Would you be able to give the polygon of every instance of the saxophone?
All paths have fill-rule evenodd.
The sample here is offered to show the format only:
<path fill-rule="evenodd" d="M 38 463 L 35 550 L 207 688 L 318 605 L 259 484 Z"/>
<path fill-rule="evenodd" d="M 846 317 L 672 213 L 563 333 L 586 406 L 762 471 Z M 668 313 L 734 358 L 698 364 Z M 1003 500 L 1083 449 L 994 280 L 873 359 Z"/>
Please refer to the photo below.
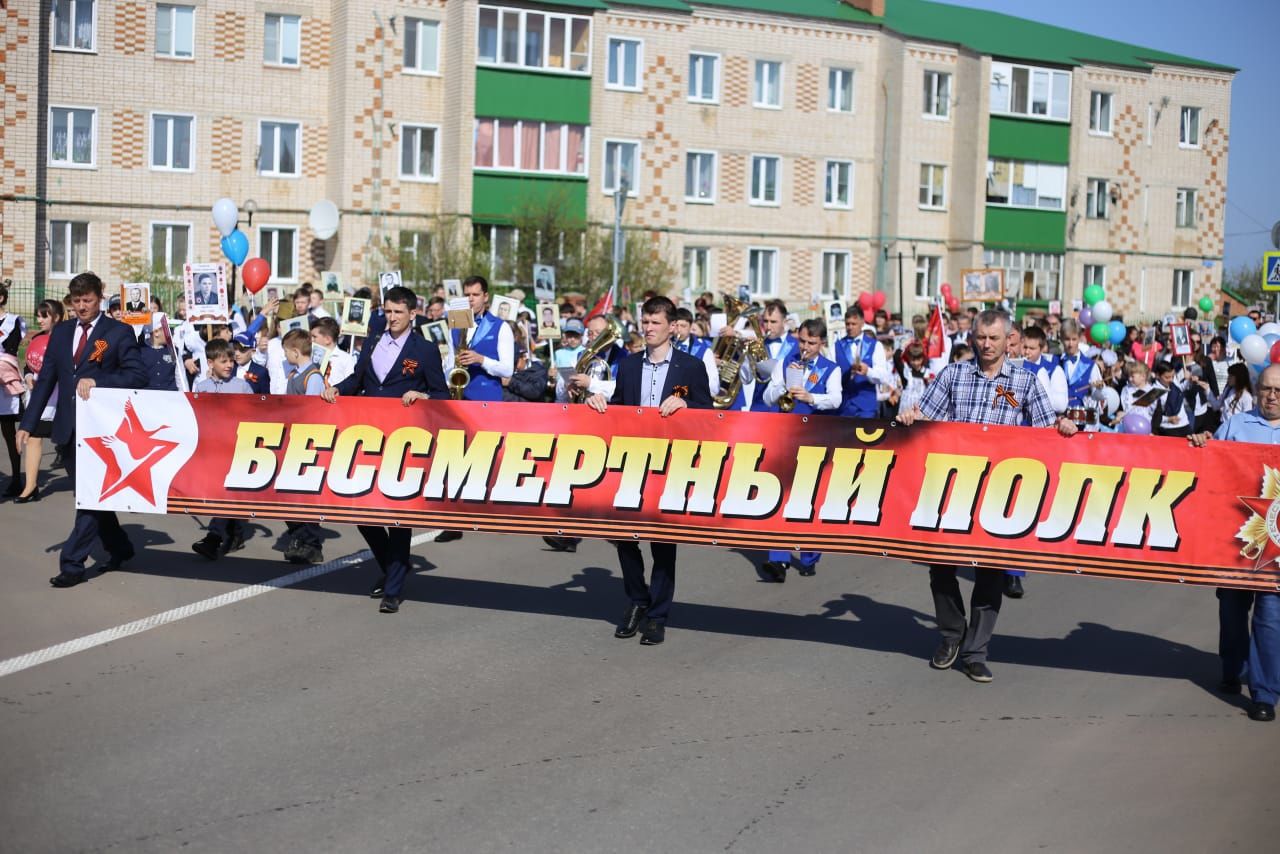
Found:
<path fill-rule="evenodd" d="M 611 371 L 609 363 L 599 356 L 622 338 L 623 331 L 617 319 L 612 316 L 606 316 L 607 326 L 583 351 L 576 363 L 574 372 L 598 380 L 608 377 Z M 568 397 L 572 403 L 584 403 L 588 396 L 588 389 L 569 388 Z"/>
<path fill-rule="evenodd" d="M 461 329 L 459 336 L 459 344 L 455 356 L 455 367 L 450 370 L 447 379 L 451 400 L 463 400 L 465 390 L 471 379 L 468 368 L 457 364 L 457 356 L 468 351 L 467 339 L 470 329 Z"/>

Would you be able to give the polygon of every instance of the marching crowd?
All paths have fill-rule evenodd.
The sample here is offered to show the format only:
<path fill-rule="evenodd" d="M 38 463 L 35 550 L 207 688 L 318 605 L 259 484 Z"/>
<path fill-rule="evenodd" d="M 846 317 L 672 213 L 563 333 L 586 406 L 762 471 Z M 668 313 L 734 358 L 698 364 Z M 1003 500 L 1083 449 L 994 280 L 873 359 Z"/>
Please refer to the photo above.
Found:
<path fill-rule="evenodd" d="M 46 300 L 36 310 L 37 329 L 6 310 L 8 294 L 0 288 L 0 421 L 13 475 L 6 496 L 20 502 L 39 501 L 38 472 L 45 438 L 64 450 L 58 461 L 74 479 L 74 394 L 86 399 L 92 386 L 190 390 L 196 393 L 309 394 L 328 402 L 359 395 L 398 398 L 407 407 L 432 399 L 582 403 L 603 414 L 613 405 L 655 407 L 667 418 L 686 408 L 831 415 L 865 419 L 944 420 L 1055 429 L 1065 437 L 1082 430 L 1184 436 L 1201 446 L 1211 437 L 1276 444 L 1280 439 L 1280 364 L 1259 371 L 1242 362 L 1233 342 L 1190 310 L 1176 322 L 1127 327 L 1124 338 L 1100 347 L 1088 342 L 1077 319 L 1029 313 L 1016 324 L 1007 312 L 972 309 L 912 317 L 908 323 L 852 305 L 830 327 L 822 310 L 791 311 L 783 301 L 703 294 L 686 307 L 650 292 L 639 306 L 589 313 L 583 303 L 566 300 L 559 307 L 558 337 L 541 336 L 531 307 L 506 320 L 491 313 L 489 282 L 475 275 L 461 283 L 472 317 L 439 342 L 426 329 L 447 314 L 443 288 L 421 297 L 408 287 L 354 291 L 375 306 L 364 337 L 345 336 L 320 291 L 303 285 L 286 304 L 270 299 L 259 310 L 236 306 L 230 325 L 192 325 L 179 301 L 170 327 L 155 299 L 153 326 L 142 329 L 121 324 L 119 298 L 104 302 L 103 283 L 91 272 L 73 278 L 66 301 Z M 1223 691 L 1236 691 L 1249 682 L 1254 720 L 1271 720 L 1280 686 L 1280 594 L 1227 591 L 1221 598 Z M 930 661 L 939 670 L 959 665 L 974 682 L 992 681 L 986 655 L 1003 598 L 1025 595 L 1020 572 L 978 571 L 967 613 L 953 566 L 930 566 L 930 581 L 942 640 Z M 628 605 L 614 635 L 652 645 L 663 643 L 675 585 L 676 545 L 654 541 L 648 581 L 638 542 L 616 544 Z M 100 571 L 116 570 L 135 555 L 113 512 L 80 510 L 52 585 L 64 589 L 84 582 L 90 549 L 99 538 L 109 554 Z M 400 610 L 408 568 L 411 531 L 404 526 L 362 526 L 380 575 L 370 591 L 384 614 Z M 243 530 L 234 519 L 214 519 L 192 550 L 213 561 L 243 546 Z M 777 550 L 763 556 L 762 572 L 772 581 L 815 574 L 820 554 Z M 313 522 L 290 522 L 286 559 L 301 564 L 323 562 L 320 532 Z M 553 551 L 573 552 L 576 538 L 545 537 Z M 280 335 L 283 320 L 301 317 L 303 323 Z M 463 536 L 446 530 L 437 542 Z"/>

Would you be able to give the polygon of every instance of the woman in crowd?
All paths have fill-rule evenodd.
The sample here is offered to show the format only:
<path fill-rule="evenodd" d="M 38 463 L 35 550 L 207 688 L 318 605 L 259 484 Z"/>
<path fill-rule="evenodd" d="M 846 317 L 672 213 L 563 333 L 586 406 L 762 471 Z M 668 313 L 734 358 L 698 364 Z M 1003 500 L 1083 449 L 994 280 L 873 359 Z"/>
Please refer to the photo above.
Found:
<path fill-rule="evenodd" d="M 1230 365 L 1226 373 L 1227 379 L 1222 393 L 1215 402 L 1215 407 L 1219 410 L 1224 421 L 1235 415 L 1251 411 L 1255 407 L 1251 377 L 1247 365 L 1241 362 Z"/>
<path fill-rule="evenodd" d="M 20 456 L 16 442 L 17 423 L 22 411 L 24 388 L 21 371 L 16 358 L 27 331 L 26 323 L 19 315 L 8 312 L 8 287 L 0 284 L 0 355 L 4 362 L 0 369 L 0 430 L 10 462 L 11 479 L 3 497 L 17 497 L 22 491 L 22 479 L 20 475 Z"/>
<path fill-rule="evenodd" d="M 33 388 L 45 357 L 45 353 L 51 329 L 65 317 L 62 302 L 46 298 L 37 308 L 36 317 L 39 328 L 28 341 L 24 371 L 27 388 Z M 43 439 L 51 436 L 54 408 L 51 404 L 44 411 L 24 450 L 23 468 L 24 472 L 24 483 L 22 493 L 14 499 L 16 503 L 26 503 L 39 500 L 38 478 L 43 448 Z"/>

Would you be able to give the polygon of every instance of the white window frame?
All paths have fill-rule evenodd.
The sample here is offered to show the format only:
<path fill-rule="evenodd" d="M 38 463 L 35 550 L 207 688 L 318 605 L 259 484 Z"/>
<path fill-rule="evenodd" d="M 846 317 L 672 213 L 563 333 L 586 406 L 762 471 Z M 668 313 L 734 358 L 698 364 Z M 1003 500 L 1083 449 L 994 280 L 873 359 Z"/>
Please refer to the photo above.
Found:
<path fill-rule="evenodd" d="M 501 6 L 479 5 L 476 12 L 476 66 L 516 68 L 526 71 L 588 77 L 592 74 L 594 26 L 592 17 L 551 12 L 540 9 L 521 9 Z M 482 58 L 479 41 L 482 32 L 480 24 L 481 16 L 487 12 L 495 12 L 498 17 L 498 33 L 495 47 L 496 53 L 493 59 Z M 535 65 L 526 61 L 528 15 L 542 16 L 544 25 L 542 43 L 542 54 Z M 561 68 L 548 65 L 550 45 L 549 33 L 553 22 L 560 22 L 565 28 L 565 66 Z M 504 61 L 502 57 L 502 23 L 504 14 L 516 16 L 517 41 L 517 54 L 514 61 Z M 586 63 L 583 69 L 573 69 L 572 33 L 574 22 L 586 23 Z"/>
<path fill-rule="evenodd" d="M 591 135 L 591 126 L 562 122 L 548 122 L 532 120 L 504 119 L 490 116 L 476 116 L 472 147 L 473 171 L 528 174 L 533 175 L 557 175 L 578 178 L 589 178 Z M 539 134 L 539 169 L 533 170 L 525 169 L 517 165 L 509 166 L 484 166 L 475 164 L 476 138 L 480 121 L 502 122 L 510 121 L 515 123 L 514 149 L 517 162 L 522 151 L 522 135 L 527 131 Z M 557 126 L 561 128 L 559 164 L 564 168 L 568 157 L 568 134 L 565 128 L 578 127 L 583 128 L 582 147 L 582 172 L 567 171 L 563 168 L 556 170 L 541 168 L 545 164 L 546 132 L 548 126 Z M 497 164 L 498 132 L 500 125 L 495 123 L 494 159 Z"/>
<path fill-rule="evenodd" d="M 197 118 L 194 114 L 162 111 L 153 111 L 148 114 L 148 131 L 150 138 L 150 143 L 148 147 L 148 166 L 151 171 L 188 173 L 193 173 L 195 169 Z M 170 119 L 188 119 L 190 123 L 190 131 L 189 135 L 190 145 L 188 156 L 189 167 L 185 168 L 169 165 L 159 166 L 155 165 L 155 148 L 157 141 L 155 130 L 155 122 L 157 117 L 164 117 Z M 170 122 L 170 130 L 168 134 L 168 162 L 173 163 L 173 145 L 172 122 Z"/>
<path fill-rule="evenodd" d="M 1114 107 L 1114 93 L 1100 90 L 1092 90 L 1090 94 L 1089 115 L 1089 134 L 1096 136 L 1104 136 L 1109 137 L 1113 135 Z M 1105 122 L 1100 121 L 1105 112 Z"/>
<path fill-rule="evenodd" d="M 57 0 L 53 0 L 50 6 L 49 14 L 50 18 L 50 44 L 53 51 L 62 52 L 97 53 L 97 42 L 96 37 L 97 21 L 100 4 L 97 0 L 68 0 L 68 7 L 71 12 L 71 44 L 63 46 L 56 44 L 57 34 Z M 85 2 L 91 3 L 92 11 L 92 18 L 90 38 L 90 44 L 87 48 L 75 46 L 75 36 L 74 29 L 76 16 L 74 12 L 77 6 Z"/>
<path fill-rule="evenodd" d="M 641 92 L 644 88 L 644 67 L 645 45 L 644 40 L 627 36 L 609 36 L 606 41 L 606 64 L 605 89 L 609 90 L 629 92 Z M 635 69 L 636 77 L 634 84 L 628 85 L 624 79 L 614 80 L 616 70 L 619 78 L 625 77 L 625 60 L 619 69 L 614 68 L 612 47 L 615 42 L 634 45 L 636 53 Z"/>
<path fill-rule="evenodd" d="M 722 54 L 704 51 L 690 51 L 689 88 L 687 94 L 687 100 L 692 103 L 705 104 L 719 104 L 721 96 L 721 74 Z M 694 92 L 694 58 L 710 59 L 712 68 L 711 97 L 705 98 Z M 698 84 L 702 82 L 699 75 Z"/>
<path fill-rule="evenodd" d="M 196 43 L 197 11 L 194 5 L 179 3 L 156 3 L 156 33 L 158 39 L 159 29 L 159 19 L 162 14 L 168 13 L 170 17 L 170 48 L 168 52 L 162 52 L 157 45 L 155 55 L 160 58 L 185 62 L 190 62 L 195 60 L 196 53 L 195 49 Z M 190 55 L 180 55 L 176 53 L 176 25 L 179 10 L 183 10 L 191 14 L 192 38 L 192 51 Z"/>
<path fill-rule="evenodd" d="M 685 202 L 695 204 L 715 204 L 718 196 L 718 153 L 714 151 L 689 149 L 685 153 L 685 185 L 686 191 Z M 689 170 L 691 165 L 691 159 L 696 156 L 710 158 L 711 179 L 710 183 L 711 191 L 708 197 L 691 196 L 687 194 Z"/>
<path fill-rule="evenodd" d="M 1085 289 L 1094 283 L 1105 288 L 1107 275 L 1107 267 L 1104 265 L 1087 263 L 1083 265 L 1082 274 L 1082 285 Z"/>
<path fill-rule="evenodd" d="M 96 169 L 98 108 L 80 105 L 51 104 L 48 108 L 49 112 L 48 143 L 48 165 L 53 168 L 74 169 Z M 67 160 L 54 160 L 53 134 L 55 130 L 53 116 L 54 110 L 81 111 L 88 111 L 91 115 L 91 155 L 89 163 L 77 163 L 71 157 L 74 141 L 72 130 L 73 124 L 67 127 Z"/>
<path fill-rule="evenodd" d="M 402 44 L 402 70 L 405 75 L 435 77 L 441 76 L 440 67 L 441 54 L 440 47 L 442 43 L 441 33 L 444 23 L 438 19 L 413 15 L 405 18 L 405 34 Z M 430 29 L 434 32 L 436 64 L 434 68 L 421 68 L 423 38 L 422 34 L 424 29 Z M 415 38 L 416 55 L 411 64 L 407 46 L 410 28 L 416 29 Z"/>
<path fill-rule="evenodd" d="M 1088 178 L 1086 184 L 1086 194 L 1085 215 L 1087 219 L 1099 219 L 1104 220 L 1109 218 L 1109 201 L 1110 183 L 1107 179 L 1099 178 Z"/>
<path fill-rule="evenodd" d="M 942 256 L 934 255 L 917 255 L 914 282 L 913 286 L 915 299 L 920 300 L 931 301 L 936 297 L 941 280 Z M 924 292 L 921 291 L 922 282 L 924 286 Z"/>
<path fill-rule="evenodd" d="M 1193 188 L 1178 188 L 1176 192 L 1175 223 L 1175 228 L 1197 228 L 1197 191 Z"/>
<path fill-rule="evenodd" d="M 404 181 L 423 183 L 439 183 L 440 143 L 441 137 L 440 126 L 435 124 L 414 122 L 410 123 L 406 122 L 399 125 L 400 141 L 400 147 L 398 161 L 399 178 Z M 432 147 L 432 161 L 429 175 L 423 175 L 419 173 L 404 173 L 403 168 L 404 147 L 408 141 L 410 131 L 431 131 L 434 135 L 434 143 Z M 414 158 L 420 170 L 421 165 L 419 161 L 420 145 L 414 148 Z"/>
<path fill-rule="evenodd" d="M 301 68 L 302 39 L 300 15 L 278 12 L 263 12 L 263 65 L 268 67 L 277 68 L 296 69 Z M 272 61 L 267 58 L 266 21 L 271 18 L 278 18 L 277 29 L 280 38 L 276 46 L 278 60 Z M 290 19 L 296 20 L 297 39 L 294 62 L 285 62 L 285 49 L 286 45 L 285 22 Z"/>
<path fill-rule="evenodd" d="M 824 161 L 824 179 L 823 202 L 824 208 L 836 210 L 851 210 L 853 206 L 854 188 L 854 160 L 828 159 Z M 837 198 L 833 198 L 833 190 L 832 173 L 833 167 L 842 167 L 846 167 L 848 171 L 846 186 L 847 190 L 847 199 L 842 202 Z"/>
<path fill-rule="evenodd" d="M 79 220 L 67 220 L 49 219 L 49 274 L 50 278 L 69 279 L 84 271 L 68 270 L 58 270 L 53 268 L 53 257 L 54 229 L 58 226 L 63 226 L 66 248 L 65 255 L 68 265 L 72 266 L 73 254 L 72 250 L 74 226 L 83 224 L 85 235 L 85 251 L 86 269 L 91 269 L 92 231 L 89 221 Z"/>
<path fill-rule="evenodd" d="M 1003 158 L 989 158 L 987 164 L 987 176 L 992 174 L 996 163 L 1007 163 L 1010 170 L 1010 183 L 1008 199 L 1004 202 L 992 201 L 988 196 L 985 202 L 986 206 L 1002 207 L 1023 210 L 1039 210 L 1063 212 L 1067 210 L 1068 200 L 1068 193 L 1067 182 L 1069 178 L 1069 171 L 1067 166 L 1062 164 L 1044 163 L 1033 161 L 1022 161 Z M 1062 186 L 1062 194 L 1058 207 L 1048 207 L 1039 204 L 1040 196 L 1037 188 L 1036 204 L 1018 204 L 1013 201 L 1013 168 L 1018 165 L 1028 167 L 1056 169 L 1061 170 Z"/>
<path fill-rule="evenodd" d="M 1195 291 L 1195 270 L 1187 268 L 1175 268 L 1173 272 L 1171 300 L 1172 308 L 1184 308 L 1190 305 Z M 1179 288 L 1185 288 L 1185 301 L 1179 301 Z"/>
<path fill-rule="evenodd" d="M 1179 134 L 1179 147 L 1185 149 L 1200 149 L 1201 125 L 1202 108 L 1198 107 L 1183 105 L 1180 109 Z M 1194 119 L 1190 123 L 1188 119 Z"/>
<path fill-rule="evenodd" d="M 639 197 L 639 175 L 641 164 L 641 141 L 637 139 L 630 139 L 609 137 L 602 140 L 601 182 L 603 194 L 607 196 L 615 196 L 617 189 L 616 185 L 611 185 L 608 180 L 609 166 L 609 154 L 610 146 L 620 146 L 616 151 L 621 152 L 621 146 L 630 146 L 634 147 L 633 166 L 627 194 L 628 198 Z M 615 162 L 613 171 L 616 177 L 620 177 L 620 164 Z"/>
<path fill-rule="evenodd" d="M 710 247 L 702 246 L 685 246 L 683 252 L 682 277 L 685 285 L 695 296 L 703 292 L 711 290 L 711 284 L 713 280 L 711 269 L 711 254 Z M 696 282 L 690 278 L 690 271 L 700 271 L 702 275 L 702 281 Z"/>
<path fill-rule="evenodd" d="M 855 69 L 847 67 L 833 67 L 827 67 L 827 91 L 826 112 L 831 113 L 849 115 L 855 114 L 856 109 L 856 76 Z M 847 77 L 848 82 L 849 102 L 847 110 L 837 105 L 833 106 L 837 89 L 835 84 L 837 80 L 842 80 Z"/>
<path fill-rule="evenodd" d="M 1005 292 L 1010 299 L 1047 301 L 1062 298 L 1064 256 L 1060 254 L 1027 252 L 1014 250 L 986 250 L 983 254 L 985 267 L 1003 269 L 1005 273 Z M 1032 274 L 1032 293 L 1028 294 L 1026 290 L 1027 284 L 1025 280 L 1027 272 Z"/>
<path fill-rule="evenodd" d="M 298 273 L 299 243 L 300 229 L 297 225 L 264 223 L 258 226 L 257 240 L 258 256 L 267 261 L 270 266 L 273 282 L 280 283 L 295 283 L 299 281 Z M 293 232 L 291 265 L 292 277 L 281 276 L 279 272 L 278 257 L 278 239 L 273 240 L 271 253 L 265 253 L 263 235 L 268 231 L 277 233 L 286 231 Z"/>
<path fill-rule="evenodd" d="M 778 291 L 780 264 L 780 251 L 777 247 L 752 245 L 747 247 L 747 284 L 750 294 L 754 297 L 777 297 Z M 771 289 L 767 291 L 759 290 L 753 276 L 754 265 L 753 261 L 758 253 L 768 253 L 771 258 L 769 273 Z"/>
<path fill-rule="evenodd" d="M 750 205 L 761 207 L 780 207 L 782 194 L 782 177 L 781 172 L 782 158 L 776 155 L 752 154 L 750 158 L 750 172 L 748 184 L 748 197 Z M 774 198 L 770 199 L 756 195 L 756 181 L 758 169 L 766 171 L 769 161 L 773 161 L 774 173 Z M 768 173 L 763 171 L 760 177 L 760 186 L 763 191 L 767 186 L 766 178 Z"/>
<path fill-rule="evenodd" d="M 758 59 L 754 61 L 752 83 L 752 98 L 754 108 L 777 110 L 782 109 L 783 99 L 784 64 L 781 60 Z M 776 87 L 777 91 L 777 103 L 770 103 L 761 99 L 763 93 L 760 80 L 761 69 L 767 66 L 776 67 L 777 71 Z"/>
<path fill-rule="evenodd" d="M 301 177 L 303 165 L 302 136 L 303 123 L 299 120 L 271 118 L 262 118 L 258 119 L 257 150 L 258 154 L 255 164 L 255 173 L 262 177 L 285 178 L 295 179 Z M 261 170 L 264 125 L 268 123 L 279 125 L 292 125 L 296 127 L 296 139 L 295 162 L 297 171 L 289 173 L 281 172 L 276 169 L 272 171 L 265 171 Z M 279 149 L 278 144 L 272 162 L 278 166 L 279 160 Z"/>
<path fill-rule="evenodd" d="M 924 210 L 943 211 L 947 210 L 947 191 L 948 169 L 946 164 L 928 163 L 920 163 L 917 199 L 919 208 Z M 934 179 L 937 174 L 935 170 L 941 170 L 941 177 L 940 186 L 935 186 Z M 928 201 L 921 201 L 919 197 L 919 191 L 926 191 Z M 941 200 L 936 203 L 932 200 L 936 194 Z M 928 178 L 925 177 L 925 170 L 928 170 Z"/>
<path fill-rule="evenodd" d="M 164 270 L 166 275 L 173 276 L 182 276 L 182 263 L 190 263 L 192 259 L 191 255 L 193 248 L 193 222 L 163 221 L 151 221 L 149 224 L 147 249 L 150 269 L 155 270 L 154 243 L 155 229 L 160 228 L 167 229 L 166 235 L 165 262 Z M 173 272 L 172 259 L 172 229 L 185 229 L 187 233 L 187 258 L 183 259 L 177 266 L 177 273 Z"/>
<path fill-rule="evenodd" d="M 934 69 L 925 69 L 923 73 L 923 102 L 922 117 L 928 120 L 939 121 L 949 121 L 952 79 L 952 73 Z"/>
<path fill-rule="evenodd" d="M 819 291 L 822 296 L 846 300 L 850 292 L 852 267 L 852 252 L 847 250 L 831 249 L 822 250 Z M 843 257 L 843 274 L 836 290 L 828 291 L 826 287 L 828 268 L 828 258 Z"/>
<path fill-rule="evenodd" d="M 990 110 L 992 114 L 1017 116 L 1042 121 L 1069 123 L 1071 119 L 1071 92 L 1073 83 L 1071 71 L 1052 67 L 1028 65 L 1022 63 L 992 62 L 989 86 L 994 86 L 997 75 L 1004 75 L 1008 82 L 1008 109 L 999 109 L 994 98 L 990 99 Z M 1012 83 L 1015 70 L 1027 71 L 1027 110 L 1023 112 L 1014 109 Z M 1049 86 L 1046 113 L 1042 115 L 1033 112 L 1035 85 L 1035 76 L 1038 72 L 1048 75 Z M 1061 103 L 1066 107 L 1066 116 L 1055 116 L 1052 112 L 1054 103 L 1058 101 L 1054 96 L 1057 80 L 1065 80 L 1066 91 Z"/>

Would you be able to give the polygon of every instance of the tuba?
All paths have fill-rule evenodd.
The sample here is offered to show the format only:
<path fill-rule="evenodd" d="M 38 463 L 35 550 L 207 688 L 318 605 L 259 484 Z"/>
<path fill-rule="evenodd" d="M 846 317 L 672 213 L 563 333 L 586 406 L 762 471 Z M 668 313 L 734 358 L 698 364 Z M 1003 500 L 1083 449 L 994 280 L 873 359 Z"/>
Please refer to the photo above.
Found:
<path fill-rule="evenodd" d="M 470 329 L 461 329 L 459 336 L 459 343 L 455 357 L 455 367 L 450 370 L 447 379 L 447 383 L 451 399 L 456 400 L 463 400 L 465 390 L 471 379 L 469 369 L 456 363 L 456 356 L 468 351 L 467 339 Z"/>
<path fill-rule="evenodd" d="M 608 326 L 585 347 L 575 365 L 574 373 L 585 375 L 595 380 L 600 380 L 610 376 L 611 370 L 608 362 L 599 356 L 623 337 L 623 331 L 617 319 L 609 315 L 605 315 Z M 576 388 L 570 388 L 568 394 L 569 400 L 574 403 L 583 403 L 587 399 L 589 391 Z"/>
<path fill-rule="evenodd" d="M 750 306 L 744 301 L 725 294 L 725 305 L 728 324 L 735 323 L 738 318 L 745 317 L 756 337 L 750 339 L 733 336 L 722 336 L 716 340 L 714 351 L 718 361 L 721 390 L 712 400 L 715 409 L 727 409 L 732 406 L 744 382 L 744 370 L 749 375 L 754 374 L 758 364 L 767 357 L 759 317 L 763 310 L 757 306 Z"/>

